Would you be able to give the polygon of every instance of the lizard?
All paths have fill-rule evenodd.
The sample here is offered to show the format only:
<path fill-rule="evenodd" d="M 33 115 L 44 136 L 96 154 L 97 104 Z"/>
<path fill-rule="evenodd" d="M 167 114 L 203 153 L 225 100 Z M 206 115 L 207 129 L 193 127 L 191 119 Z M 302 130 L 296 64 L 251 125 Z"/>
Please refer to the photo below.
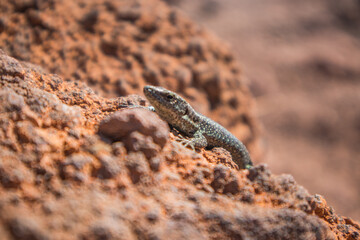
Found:
<path fill-rule="evenodd" d="M 221 147 L 230 152 L 233 161 L 237 164 L 240 169 L 247 169 L 252 168 L 253 164 L 248 151 L 244 144 L 240 141 L 226 129 L 218 123 L 203 115 L 195 111 L 188 102 L 179 95 L 171 91 L 161 87 L 151 86 L 144 86 L 143 91 L 145 96 L 152 106 L 149 109 L 155 112 L 172 127 L 178 130 L 182 134 L 190 138 L 188 139 L 182 138 L 182 143 L 185 143 L 185 146 L 189 145 L 193 148 L 212 147 Z"/>

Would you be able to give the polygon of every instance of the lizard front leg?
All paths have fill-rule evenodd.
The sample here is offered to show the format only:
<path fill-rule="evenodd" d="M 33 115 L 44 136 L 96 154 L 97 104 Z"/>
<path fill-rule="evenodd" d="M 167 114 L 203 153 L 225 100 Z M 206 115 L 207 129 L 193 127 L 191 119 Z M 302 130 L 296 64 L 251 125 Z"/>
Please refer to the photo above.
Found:
<path fill-rule="evenodd" d="M 202 133 L 201 131 L 197 131 L 192 137 L 188 139 L 189 138 L 184 138 L 182 135 L 179 140 L 185 147 L 189 146 L 194 150 L 196 149 L 194 148 L 199 148 L 206 147 L 208 143 L 206 138 L 205 137 Z"/>

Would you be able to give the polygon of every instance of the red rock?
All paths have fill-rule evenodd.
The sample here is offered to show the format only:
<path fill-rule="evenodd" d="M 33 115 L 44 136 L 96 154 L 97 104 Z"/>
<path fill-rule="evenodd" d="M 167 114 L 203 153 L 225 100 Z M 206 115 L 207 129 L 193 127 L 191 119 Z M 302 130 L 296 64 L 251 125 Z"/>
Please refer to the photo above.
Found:
<path fill-rule="evenodd" d="M 247 106 L 252 100 L 231 62 L 235 61 L 229 51 L 203 30 L 159 1 L 140 1 L 135 6 L 126 1 L 88 1 L 80 4 L 72 1 L 39 3 L 35 6 L 24 1 L 7 2 L 0 6 L 0 14 L 19 19 L 10 30 L 7 26 L 0 34 L 0 43 L 14 55 L 27 58 L 60 76 L 51 75 L 31 64 L 18 61 L 0 52 L 1 116 L 0 127 L 0 238 L 27 239 L 111 238 L 118 239 L 204 239 L 243 238 L 334 239 L 333 233 L 355 236 L 358 231 L 355 222 L 338 217 L 336 225 L 329 223 L 331 218 L 336 222 L 335 214 L 325 202 L 314 207 L 308 192 L 290 177 L 273 175 L 266 165 L 261 165 L 249 170 L 239 171 L 230 164 L 230 157 L 220 150 L 194 152 L 177 143 L 167 124 L 154 113 L 144 109 L 123 109 L 136 105 L 146 106 L 144 99 L 134 95 L 112 99 L 102 97 L 81 82 L 86 82 L 106 96 L 111 96 L 118 89 L 126 93 L 138 94 L 145 83 L 146 68 L 150 69 L 150 80 L 178 89 L 196 103 L 205 103 L 203 108 L 215 117 L 222 118 L 234 129 L 240 126 L 253 130 L 256 125 Z M 256 148 L 257 131 L 247 131 L 248 143 Z M 15 33 L 16 42 L 1 41 Z M 195 72 L 199 75 L 196 82 L 186 74 Z M 120 76 L 126 84 L 116 88 Z M 163 45 L 162 52 L 156 47 L 159 42 Z M 224 92 L 231 95 L 230 100 L 223 96 Z M 209 83 L 219 88 L 214 92 Z M 189 55 L 186 46 L 190 46 Z"/>
<path fill-rule="evenodd" d="M 136 131 L 146 136 L 152 137 L 153 141 L 158 144 L 162 149 L 167 141 L 168 136 L 169 132 L 168 128 L 167 123 L 160 119 L 158 115 L 148 110 L 142 109 L 138 109 L 134 108 L 120 111 L 110 116 L 106 119 L 101 122 L 99 128 L 99 133 L 110 138 L 114 141 L 120 140 L 126 138 L 130 134 L 135 131 Z M 131 145 L 129 142 L 129 148 Z"/>

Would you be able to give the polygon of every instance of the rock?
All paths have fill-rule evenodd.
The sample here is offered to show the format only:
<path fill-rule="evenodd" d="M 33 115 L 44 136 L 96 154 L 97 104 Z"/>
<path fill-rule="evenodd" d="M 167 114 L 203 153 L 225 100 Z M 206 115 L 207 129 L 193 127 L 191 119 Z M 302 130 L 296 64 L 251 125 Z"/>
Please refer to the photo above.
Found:
<path fill-rule="evenodd" d="M 272 210 L 261 212 L 261 215 L 254 215 L 249 219 L 246 211 L 241 211 L 237 212 L 236 222 L 237 226 L 231 224 L 227 226 L 228 231 L 231 231 L 235 233 L 241 233 L 236 230 L 242 228 L 241 226 L 247 226 L 246 234 L 241 235 L 246 238 L 253 238 L 256 236 L 257 239 L 267 239 L 271 238 L 276 239 L 282 238 L 282 236 L 286 236 L 287 239 L 328 239 L 326 240 L 336 239 L 334 234 L 327 231 L 327 227 L 324 223 L 317 221 L 317 219 L 312 216 L 308 216 L 304 213 L 291 211 L 287 209 L 282 209 L 275 212 Z M 312 228 L 312 232 L 308 230 Z"/>
<path fill-rule="evenodd" d="M 8 112 L 15 111 L 19 111 L 25 106 L 24 99 L 23 97 L 17 94 L 11 89 L 6 88 L 1 90 L 0 91 L 0 96 L 1 108 L 1 112 L 8 111 Z"/>
<path fill-rule="evenodd" d="M 108 179 L 115 178 L 120 171 L 121 169 L 119 163 L 116 158 L 110 156 L 104 155 L 105 156 L 101 156 L 100 160 L 101 166 L 97 173 L 97 176 L 102 179 Z"/>
<path fill-rule="evenodd" d="M 137 8 L 133 7 L 126 7 L 118 9 L 116 16 L 118 19 L 123 20 L 132 21 L 132 22 L 140 18 L 141 14 L 141 10 Z"/>
<path fill-rule="evenodd" d="M 126 137 L 133 132 L 136 131 L 146 136 L 150 136 L 156 144 L 163 148 L 168 139 L 169 129 L 166 123 L 160 119 L 158 115 L 148 110 L 142 109 L 127 109 L 117 112 L 101 122 L 99 126 L 99 133 L 109 138 L 113 141 L 118 141 Z"/>
<path fill-rule="evenodd" d="M 236 194 L 240 192 L 240 188 L 239 183 L 235 176 L 233 176 L 233 177 L 224 187 L 223 193 L 225 194 L 227 193 Z"/>
<path fill-rule="evenodd" d="M 149 166 L 143 154 L 139 153 L 130 153 L 128 156 L 125 164 L 129 171 L 129 174 L 131 179 L 134 184 L 138 183 L 144 178 L 148 176 L 149 172 Z"/>
<path fill-rule="evenodd" d="M 69 155 L 65 160 L 65 165 L 73 165 L 77 170 L 81 170 L 85 167 L 84 166 L 92 162 L 93 161 L 93 157 L 90 155 L 89 155 L 82 153 L 76 153 Z"/>
<path fill-rule="evenodd" d="M 25 240 L 43 240 L 50 239 L 50 237 L 45 234 L 41 228 L 37 221 L 33 221 L 33 220 L 29 218 L 20 217 L 16 217 L 12 219 L 9 219 L 7 223 L 14 239 Z"/>
<path fill-rule="evenodd" d="M 125 145 L 129 151 L 135 152 L 139 151 L 143 152 L 148 159 L 155 157 L 158 153 L 160 149 L 160 147 L 154 143 L 151 137 L 147 135 L 147 137 L 136 131 L 134 132 L 133 132 L 127 137 L 125 141 Z"/>
<path fill-rule="evenodd" d="M 22 163 L 15 159 L 8 158 L 8 159 L 3 156 L 2 160 L 0 163 L 0 182 L 3 187 L 8 188 L 19 188 L 23 182 L 32 182 L 33 178 L 33 177 L 30 171 L 24 167 Z"/>
<path fill-rule="evenodd" d="M 225 166 L 218 164 L 214 169 L 214 179 L 211 184 L 211 185 L 215 191 L 221 192 L 224 188 L 226 183 L 227 170 L 228 170 Z"/>
<path fill-rule="evenodd" d="M 91 10 L 91 11 L 84 15 L 80 22 L 87 31 L 94 31 L 94 27 L 98 20 L 99 13 L 100 12 L 95 9 Z"/>
<path fill-rule="evenodd" d="M 3 75 L 7 75 L 23 77 L 24 73 L 24 70 L 20 63 L 15 59 L 4 54 L 4 52 L 0 50 L 0 74 Z"/>
<path fill-rule="evenodd" d="M 220 41 L 213 38 L 205 31 L 162 2 L 153 0 L 130 1 L 88 0 L 80 3 L 69 1 L 36 1 L 36 7 L 26 7 L 26 3 L 6 1 L 0 6 L 0 17 L 9 19 L 0 35 L 0 45 L 14 56 L 30 60 L 41 67 L 14 59 L 1 52 L 0 57 L 0 191 L 0 239 L 170 239 L 267 239 L 271 238 L 330 239 L 333 232 L 341 239 L 355 237 L 359 231 L 357 222 L 337 215 L 323 200 L 315 199 L 290 176 L 272 174 L 264 164 L 251 169 L 239 171 L 230 164 L 231 158 L 223 151 L 192 150 L 183 147 L 169 131 L 168 125 L 154 113 L 144 109 L 130 108 L 135 105 L 147 106 L 140 90 L 150 80 L 172 89 L 177 89 L 212 117 L 218 117 L 231 129 L 247 128 L 248 143 L 254 148 L 257 137 L 249 106 L 251 100 L 238 71 L 233 71 L 233 57 Z M 112 98 L 115 90 L 133 95 Z M 102 40 L 110 43 L 104 52 Z M 119 80 L 125 83 L 118 87 Z M 143 74 L 150 69 L 150 75 Z M 85 83 L 91 84 L 92 91 Z"/>
<path fill-rule="evenodd" d="M 128 227 L 126 223 L 118 224 L 115 223 L 109 219 L 110 220 L 103 220 L 95 222 L 92 226 L 89 227 L 89 230 L 86 239 L 105 240 L 114 239 L 119 240 L 134 239 L 131 232 L 130 228 Z"/>

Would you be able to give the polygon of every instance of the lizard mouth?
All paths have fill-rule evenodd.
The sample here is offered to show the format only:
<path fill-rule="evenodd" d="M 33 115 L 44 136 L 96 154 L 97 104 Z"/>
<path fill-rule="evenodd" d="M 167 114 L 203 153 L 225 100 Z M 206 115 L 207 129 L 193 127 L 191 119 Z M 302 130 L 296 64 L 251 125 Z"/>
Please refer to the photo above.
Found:
<path fill-rule="evenodd" d="M 164 98 L 166 94 L 167 96 L 166 92 L 167 90 L 161 87 L 159 87 L 147 85 L 147 86 L 144 87 L 143 90 L 144 93 L 147 98 L 155 98 L 157 99 Z"/>
<path fill-rule="evenodd" d="M 158 90 L 157 87 L 151 86 L 145 86 L 143 89 L 144 94 L 145 96 L 151 104 L 155 107 L 157 107 L 159 104 L 159 102 L 162 102 L 161 91 Z"/>
<path fill-rule="evenodd" d="M 143 88 L 144 93 L 150 91 L 151 91 L 152 87 L 153 86 L 148 86 L 148 85 Z"/>
<path fill-rule="evenodd" d="M 145 96 L 149 99 L 149 98 L 153 98 L 155 97 L 154 90 L 155 92 L 154 87 L 150 86 L 146 86 L 143 88 L 143 92 Z"/>

